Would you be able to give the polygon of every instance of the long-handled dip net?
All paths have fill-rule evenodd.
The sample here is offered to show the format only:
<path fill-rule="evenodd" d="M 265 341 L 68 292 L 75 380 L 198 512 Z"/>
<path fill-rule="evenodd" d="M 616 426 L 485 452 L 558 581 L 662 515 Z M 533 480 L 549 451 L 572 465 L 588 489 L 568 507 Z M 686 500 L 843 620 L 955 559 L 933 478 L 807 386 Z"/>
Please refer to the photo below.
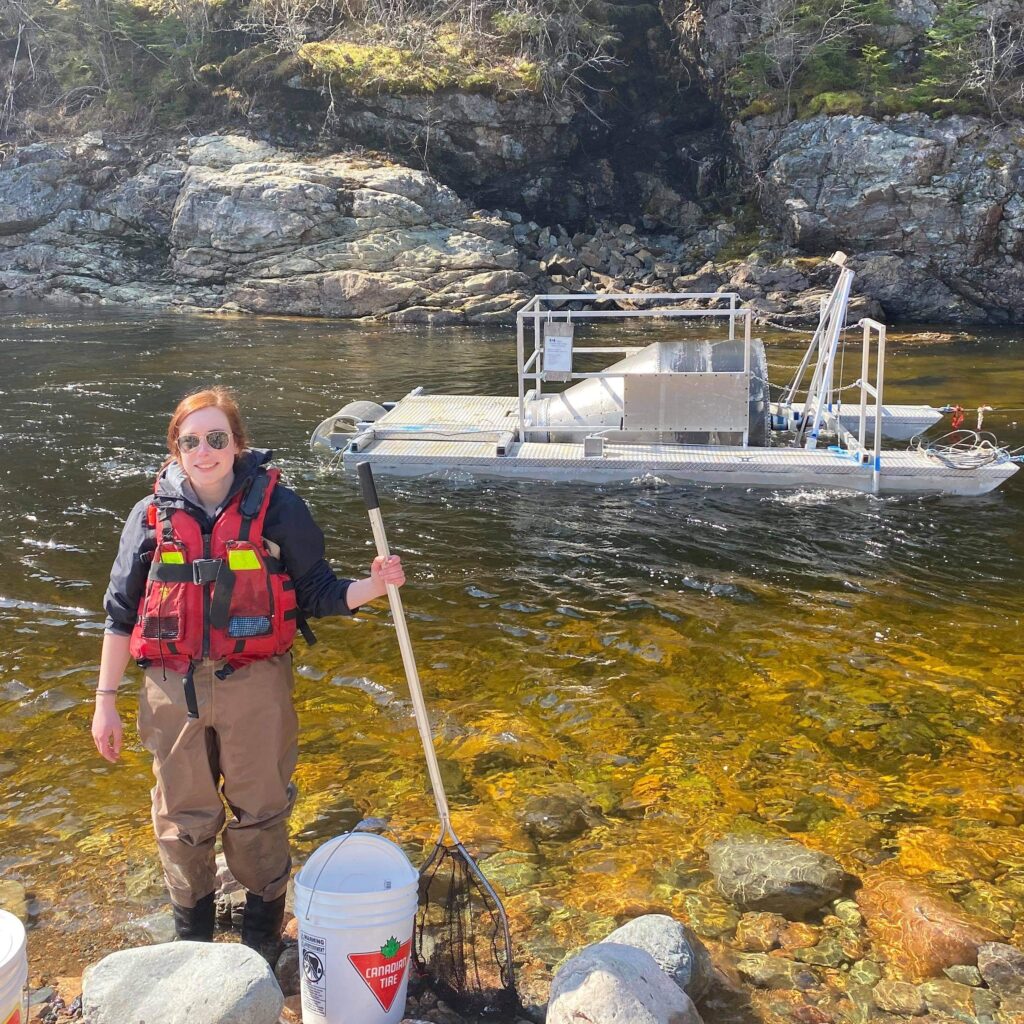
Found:
<path fill-rule="evenodd" d="M 440 823 L 440 833 L 432 853 L 420 870 L 420 897 L 415 936 L 415 956 L 419 969 L 428 977 L 433 990 L 459 1013 L 511 1017 L 520 1006 L 515 987 L 510 936 L 506 913 L 499 898 L 454 831 L 436 757 L 429 720 L 398 588 L 389 584 L 387 591 Z M 356 468 L 379 556 L 387 557 L 390 553 L 370 465 L 363 462 Z"/>

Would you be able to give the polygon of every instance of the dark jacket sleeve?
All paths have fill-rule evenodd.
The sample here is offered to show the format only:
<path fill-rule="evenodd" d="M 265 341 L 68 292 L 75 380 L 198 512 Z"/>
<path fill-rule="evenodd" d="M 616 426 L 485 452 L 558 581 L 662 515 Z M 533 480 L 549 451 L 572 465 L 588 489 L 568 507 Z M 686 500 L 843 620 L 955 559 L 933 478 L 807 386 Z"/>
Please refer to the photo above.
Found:
<path fill-rule="evenodd" d="M 107 613 L 105 632 L 130 636 L 136 622 L 139 604 L 143 595 L 149 567 L 148 557 L 155 548 L 155 533 L 146 527 L 146 511 L 153 499 L 148 496 L 136 504 L 125 521 L 116 558 L 111 570 L 110 581 L 104 599 L 104 607 Z"/>
<path fill-rule="evenodd" d="M 264 537 L 278 545 L 281 551 L 281 560 L 295 584 L 298 607 L 308 619 L 336 615 L 352 615 L 345 598 L 351 580 L 337 577 L 325 558 L 324 536 L 303 499 L 286 487 L 279 485 L 274 490 L 264 523 Z"/>

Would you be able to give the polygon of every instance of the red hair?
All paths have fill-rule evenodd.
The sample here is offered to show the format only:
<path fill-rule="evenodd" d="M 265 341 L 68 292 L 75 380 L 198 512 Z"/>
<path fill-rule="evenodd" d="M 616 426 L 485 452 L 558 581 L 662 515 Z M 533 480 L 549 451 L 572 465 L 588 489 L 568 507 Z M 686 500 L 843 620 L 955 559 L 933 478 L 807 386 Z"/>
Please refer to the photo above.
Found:
<path fill-rule="evenodd" d="M 241 452 L 249 447 L 249 438 L 237 403 L 232 392 L 220 386 L 215 386 L 194 392 L 184 397 L 175 409 L 168 426 L 167 443 L 171 461 L 178 459 L 178 449 L 177 442 L 182 422 L 191 414 L 206 408 L 217 408 L 225 414 L 236 446 Z"/>

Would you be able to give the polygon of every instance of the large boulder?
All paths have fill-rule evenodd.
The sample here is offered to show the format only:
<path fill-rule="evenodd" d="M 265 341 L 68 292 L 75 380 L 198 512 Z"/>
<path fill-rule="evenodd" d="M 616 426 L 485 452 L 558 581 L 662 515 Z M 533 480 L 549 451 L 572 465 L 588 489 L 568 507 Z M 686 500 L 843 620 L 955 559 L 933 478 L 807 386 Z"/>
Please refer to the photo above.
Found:
<path fill-rule="evenodd" d="M 335 155 L 311 156 L 240 136 L 213 135 L 190 140 L 174 151 L 148 154 L 94 140 L 22 149 L 0 166 L 0 294 L 73 297 L 83 300 L 313 316 L 365 317 L 386 316 L 430 321 L 479 322 L 510 318 L 535 288 L 521 268 L 510 222 L 484 211 L 470 212 L 458 196 L 426 172 L 371 159 Z"/>
<path fill-rule="evenodd" d="M 631 946 L 648 952 L 668 976 L 695 1001 L 700 1000 L 707 991 L 713 976 L 713 967 L 710 954 L 695 933 L 684 924 L 667 915 L 651 914 L 633 919 L 609 934 L 603 942 Z"/>
<path fill-rule="evenodd" d="M 91 1024 L 124 1024 L 129 1021 L 165 1024 L 277 1024 L 285 999 L 266 961 L 254 951 L 238 944 L 178 942 L 114 952 L 87 969 L 84 976 L 82 998 L 83 1018 Z"/>
<path fill-rule="evenodd" d="M 791 919 L 805 916 L 840 896 L 850 878 L 835 859 L 788 840 L 768 840 L 755 837 L 728 836 L 709 847 L 709 866 L 720 893 L 742 910 L 775 912 Z"/>
<path fill-rule="evenodd" d="M 605 942 L 590 946 L 558 968 L 552 983 L 545 1024 L 577 1024 L 581 1021 L 597 1024 L 701 1024 L 701 1019 L 689 996 L 665 974 L 650 954 L 635 947 Z"/>
<path fill-rule="evenodd" d="M 881 876 L 867 879 L 857 898 L 878 959 L 886 963 L 888 973 L 893 977 L 909 981 L 918 981 L 941 976 L 944 969 L 957 964 L 976 964 L 983 943 L 997 942 L 1003 937 L 987 923 L 966 912 L 946 897 L 934 893 L 922 886 L 899 879 Z"/>
<path fill-rule="evenodd" d="M 1024 156 L 1019 145 L 1022 123 L 996 125 L 982 118 L 957 116 L 936 120 L 924 114 L 908 114 L 882 120 L 864 116 L 819 116 L 780 127 L 766 118 L 756 118 L 736 128 L 736 143 L 743 162 L 765 182 L 765 209 L 790 242 L 804 253 L 820 255 L 839 247 L 851 253 L 851 267 L 861 275 L 858 285 L 883 304 L 888 317 L 998 323 L 1024 321 L 1024 267 L 1020 258 L 1024 250 Z"/>

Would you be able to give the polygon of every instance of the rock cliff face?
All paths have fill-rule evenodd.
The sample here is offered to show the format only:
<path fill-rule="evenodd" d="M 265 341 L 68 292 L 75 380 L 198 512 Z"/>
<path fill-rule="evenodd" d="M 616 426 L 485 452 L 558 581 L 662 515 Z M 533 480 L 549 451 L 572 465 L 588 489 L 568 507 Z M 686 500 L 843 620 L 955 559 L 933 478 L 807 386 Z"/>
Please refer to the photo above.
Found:
<path fill-rule="evenodd" d="M 0 173 L 0 289 L 16 295 L 72 296 L 84 300 L 343 317 L 392 314 L 411 320 L 483 321 L 506 317 L 529 290 L 508 222 L 485 214 L 472 214 L 452 191 L 423 172 L 375 161 L 332 156 L 312 160 L 240 137 L 205 137 L 176 150 L 147 157 L 93 135 L 65 146 L 37 145 L 19 151 Z"/>
<path fill-rule="evenodd" d="M 998 126 L 978 118 L 956 117 L 935 121 L 924 115 L 905 115 L 880 121 L 866 117 L 821 117 L 793 123 L 781 130 L 760 119 L 735 128 L 737 147 L 751 174 L 761 178 L 765 211 L 790 244 L 806 255 L 842 248 L 854 255 L 859 287 L 879 301 L 890 318 L 978 323 L 1018 323 L 1024 321 L 1024 162 L 1021 151 L 1024 124 Z"/>

